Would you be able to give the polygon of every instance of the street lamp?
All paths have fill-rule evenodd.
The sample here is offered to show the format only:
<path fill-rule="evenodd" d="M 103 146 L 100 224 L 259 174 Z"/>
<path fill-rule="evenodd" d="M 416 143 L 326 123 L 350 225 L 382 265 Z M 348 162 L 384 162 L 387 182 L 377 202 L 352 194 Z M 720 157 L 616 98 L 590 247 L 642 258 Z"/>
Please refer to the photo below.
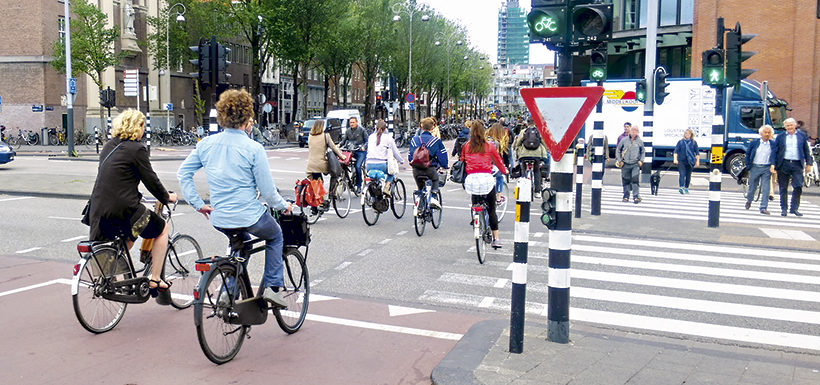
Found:
<path fill-rule="evenodd" d="M 166 70 L 165 72 L 169 97 L 169 104 L 171 100 L 170 73 L 170 57 L 169 34 L 170 20 L 166 16 Z M 186 20 L 184 16 L 187 10 L 185 6 L 181 3 L 176 3 L 168 8 L 168 17 L 171 14 L 171 10 L 177 6 L 182 7 L 182 11 L 177 13 L 175 18 L 176 22 L 185 22 Z M 170 110 L 166 110 L 166 130 L 170 130 Z"/>
<path fill-rule="evenodd" d="M 446 48 L 447 54 L 447 80 L 446 105 L 446 109 L 445 114 L 450 108 L 450 91 L 451 93 L 450 84 L 450 56 L 452 52 L 452 40 L 460 33 L 455 30 L 448 34 L 441 32 L 436 33 L 435 38 L 435 46 L 440 46 L 442 45 L 441 41 L 444 40 Z M 462 40 L 457 40 L 455 43 L 456 46 L 460 46 L 463 44 Z"/>
<path fill-rule="evenodd" d="M 406 3 L 404 2 L 396 3 L 391 7 L 394 14 L 393 21 L 398 23 L 401 19 L 399 13 L 404 12 L 409 16 L 409 48 L 408 71 L 408 92 L 412 94 L 412 34 L 413 16 L 420 11 L 415 8 L 416 0 L 410 0 Z M 408 114 L 409 118 L 408 129 L 412 124 L 413 118 L 413 114 L 412 112 Z M 423 15 L 421 19 L 423 21 L 429 21 L 430 19 L 428 15 Z"/>

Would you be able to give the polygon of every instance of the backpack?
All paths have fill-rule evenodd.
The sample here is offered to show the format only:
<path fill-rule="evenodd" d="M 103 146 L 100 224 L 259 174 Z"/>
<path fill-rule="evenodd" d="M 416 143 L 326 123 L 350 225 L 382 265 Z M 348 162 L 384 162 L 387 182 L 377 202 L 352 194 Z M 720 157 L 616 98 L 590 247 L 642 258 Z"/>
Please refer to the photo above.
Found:
<path fill-rule="evenodd" d="M 416 148 L 412 155 L 412 160 L 409 164 L 414 167 L 421 169 L 425 169 L 429 167 L 431 163 L 431 159 L 429 151 L 427 147 L 435 140 L 434 136 L 426 145 L 421 141 L 421 137 L 419 135 L 419 147 Z"/>
<path fill-rule="evenodd" d="M 524 148 L 531 150 L 537 150 L 540 146 L 542 141 L 541 136 L 537 128 L 533 126 L 529 126 L 531 127 L 527 127 L 524 133 L 523 144 Z"/>

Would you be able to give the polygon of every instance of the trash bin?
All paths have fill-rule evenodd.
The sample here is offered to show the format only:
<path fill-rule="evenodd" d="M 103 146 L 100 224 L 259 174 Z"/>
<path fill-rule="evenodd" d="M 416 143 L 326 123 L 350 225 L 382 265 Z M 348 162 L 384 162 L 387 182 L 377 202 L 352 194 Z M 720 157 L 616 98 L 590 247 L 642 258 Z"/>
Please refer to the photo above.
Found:
<path fill-rule="evenodd" d="M 42 145 L 50 145 L 53 144 L 49 142 L 48 133 L 48 128 L 46 127 L 42 127 L 40 133 L 40 137 Z"/>

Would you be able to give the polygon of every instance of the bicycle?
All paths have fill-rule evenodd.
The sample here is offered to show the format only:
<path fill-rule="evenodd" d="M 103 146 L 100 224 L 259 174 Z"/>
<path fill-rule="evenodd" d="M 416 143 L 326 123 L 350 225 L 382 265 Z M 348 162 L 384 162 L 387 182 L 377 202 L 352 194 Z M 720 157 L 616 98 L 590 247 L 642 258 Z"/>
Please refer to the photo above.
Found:
<path fill-rule="evenodd" d="M 203 274 L 194 292 L 194 321 L 200 346 L 206 357 L 216 364 L 226 363 L 236 356 L 252 326 L 264 324 L 267 320 L 268 310 L 272 311 L 281 329 L 288 334 L 296 333 L 305 321 L 309 303 L 310 289 L 308 271 L 306 264 L 310 239 L 309 228 L 304 217 L 279 215 L 271 210 L 282 228 L 285 245 L 283 249 L 284 287 L 279 291 L 288 304 L 287 308 L 271 307 L 261 296 L 265 288 L 260 285 L 255 296 L 251 297 L 251 284 L 247 269 L 247 261 L 251 255 L 264 250 L 264 239 L 241 240 L 245 229 L 234 229 L 229 233 L 230 253 L 228 257 L 213 257 L 196 260 L 196 269 Z M 304 257 L 299 250 L 300 246 L 305 248 Z M 258 241 L 263 244 L 254 247 Z"/>
<path fill-rule="evenodd" d="M 333 205 L 334 210 L 340 218 L 345 218 L 349 213 L 353 194 L 348 177 L 347 181 L 341 180 L 337 181 L 335 191 L 329 191 L 325 201 L 318 206 L 314 206 L 308 203 L 307 194 L 309 193 L 308 189 L 311 188 L 309 183 L 305 184 L 303 180 L 297 181 L 296 191 L 299 199 L 297 199 L 298 205 L 301 214 L 305 215 L 309 224 L 315 224 L 323 214 L 329 210 L 331 205 Z M 343 165 L 343 171 L 346 166 Z"/>
<path fill-rule="evenodd" d="M 273 126 L 269 126 L 262 131 L 262 136 L 266 144 L 271 145 L 269 146 L 275 147 L 279 145 L 281 141 L 281 130 Z"/>
<path fill-rule="evenodd" d="M 489 226 L 489 220 L 488 207 L 485 196 L 480 196 L 479 203 L 475 203 L 471 205 L 471 210 L 473 221 L 473 232 L 478 260 L 481 265 L 485 262 L 487 250 L 486 249 L 487 245 L 492 243 L 493 239 L 492 232 Z"/>
<path fill-rule="evenodd" d="M 396 174 L 390 186 L 390 193 L 386 195 L 383 191 L 383 186 L 387 177 L 383 173 L 377 170 L 371 170 L 364 179 L 366 186 L 361 195 L 361 199 L 362 213 L 365 223 L 370 226 L 375 225 L 379 218 L 380 214 L 386 212 L 389 207 L 397 219 L 401 219 L 406 211 L 406 191 L 404 182 Z"/>
<path fill-rule="evenodd" d="M 804 187 L 810 187 L 811 185 L 820 186 L 820 170 L 818 170 L 818 164 L 817 159 L 820 158 L 820 144 L 815 144 L 811 149 L 812 156 L 811 157 L 811 171 L 807 173 L 804 169 Z"/>
<path fill-rule="evenodd" d="M 419 180 L 423 181 L 425 185 L 425 190 L 414 192 L 414 208 L 413 212 L 415 233 L 420 237 L 423 235 L 427 222 L 431 222 L 434 229 L 438 229 L 440 225 L 442 216 L 442 206 L 434 207 L 430 204 L 431 198 L 435 197 L 441 206 L 442 200 L 440 190 L 432 191 L 431 182 L 427 176 L 423 175 L 419 175 Z"/>
<path fill-rule="evenodd" d="M 80 324 L 88 331 L 97 334 L 106 332 L 114 328 L 123 317 L 128 304 L 137 304 L 146 302 L 150 298 L 149 281 L 151 262 L 150 257 L 141 269 L 135 269 L 125 237 L 118 237 L 112 241 L 97 242 L 88 240 L 79 242 L 76 246 L 81 259 L 74 266 L 71 289 L 74 312 Z M 172 284 L 168 290 L 160 293 L 157 297 L 157 304 L 170 305 L 179 310 L 190 307 L 193 302 L 191 295 L 196 281 L 194 270 L 195 261 L 202 258 L 202 251 L 197 241 L 191 236 L 171 231 L 173 235 L 169 239 L 168 248 L 163 264 L 161 279 Z M 164 206 L 162 215 L 170 223 L 176 205 Z"/>

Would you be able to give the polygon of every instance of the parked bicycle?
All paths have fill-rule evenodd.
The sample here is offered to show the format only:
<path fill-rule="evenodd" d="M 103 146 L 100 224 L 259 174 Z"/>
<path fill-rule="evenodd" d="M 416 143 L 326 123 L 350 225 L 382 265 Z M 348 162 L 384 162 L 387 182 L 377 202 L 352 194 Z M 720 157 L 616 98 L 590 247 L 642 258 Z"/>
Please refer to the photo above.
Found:
<path fill-rule="evenodd" d="M 370 226 L 375 225 L 378 220 L 380 215 L 390 209 L 398 220 L 403 216 L 406 210 L 406 190 L 404 182 L 396 174 L 390 186 L 389 194 L 383 192 L 383 187 L 386 180 L 386 176 L 383 172 L 376 170 L 371 170 L 367 175 L 364 181 L 366 184 L 361 195 L 362 212 L 365 223 Z"/>
<path fill-rule="evenodd" d="M 270 146 L 274 147 L 278 146 L 281 142 L 282 136 L 282 131 L 276 126 L 271 125 L 262 130 L 262 137 L 264 141 L 264 144 Z"/>
<path fill-rule="evenodd" d="M 128 304 L 144 303 L 150 299 L 149 280 L 151 268 L 151 261 L 149 257 L 141 269 L 136 269 L 124 237 L 119 237 L 114 240 L 106 242 L 82 241 L 76 246 L 81 259 L 74 267 L 71 289 L 74 312 L 80 324 L 88 331 L 97 334 L 106 332 L 114 328 L 121 321 Z M 197 241 L 189 235 L 174 232 L 173 228 L 172 215 L 176 205 L 162 207 L 162 217 L 171 225 L 171 235 L 162 271 L 162 280 L 172 283 L 168 290 L 160 292 L 156 302 L 162 305 L 171 305 L 178 309 L 185 309 L 193 303 L 192 292 L 199 277 L 194 269 L 195 261 L 202 258 L 202 251 Z"/>
<path fill-rule="evenodd" d="M 439 189 L 433 192 L 431 182 L 427 176 L 419 174 L 418 179 L 425 182 L 425 190 L 414 192 L 414 207 L 413 212 L 415 233 L 420 237 L 423 235 L 427 222 L 431 223 L 434 229 L 438 229 L 440 225 L 442 216 L 442 206 L 435 207 L 430 204 L 432 198 L 434 198 L 442 205 L 442 197 Z M 445 177 L 439 180 L 446 180 L 446 175 Z"/>
<path fill-rule="evenodd" d="M 266 322 L 269 309 L 273 313 L 281 329 L 290 335 L 300 329 L 306 317 L 309 303 L 310 285 L 306 260 L 308 253 L 310 238 L 309 228 L 304 217 L 292 215 L 281 215 L 271 210 L 283 230 L 284 244 L 283 255 L 284 275 L 284 287 L 279 290 L 287 304 L 286 308 L 272 307 L 261 297 L 265 287 L 259 287 L 254 297 L 251 293 L 251 284 L 247 269 L 248 258 L 255 253 L 264 252 L 264 240 L 254 239 L 242 242 L 243 229 L 237 229 L 229 234 L 230 255 L 226 257 L 215 257 L 197 260 L 195 269 L 203 274 L 194 292 L 194 320 L 201 349 L 208 359 L 217 364 L 228 362 L 236 356 L 253 325 L 260 325 Z M 304 257 L 299 251 L 302 246 L 305 250 Z"/>
<path fill-rule="evenodd" d="M 23 144 L 30 145 L 38 145 L 40 142 L 40 136 L 36 132 L 29 130 L 25 130 L 17 129 L 17 135 L 9 135 L 7 143 L 14 146 L 18 146 Z"/>

